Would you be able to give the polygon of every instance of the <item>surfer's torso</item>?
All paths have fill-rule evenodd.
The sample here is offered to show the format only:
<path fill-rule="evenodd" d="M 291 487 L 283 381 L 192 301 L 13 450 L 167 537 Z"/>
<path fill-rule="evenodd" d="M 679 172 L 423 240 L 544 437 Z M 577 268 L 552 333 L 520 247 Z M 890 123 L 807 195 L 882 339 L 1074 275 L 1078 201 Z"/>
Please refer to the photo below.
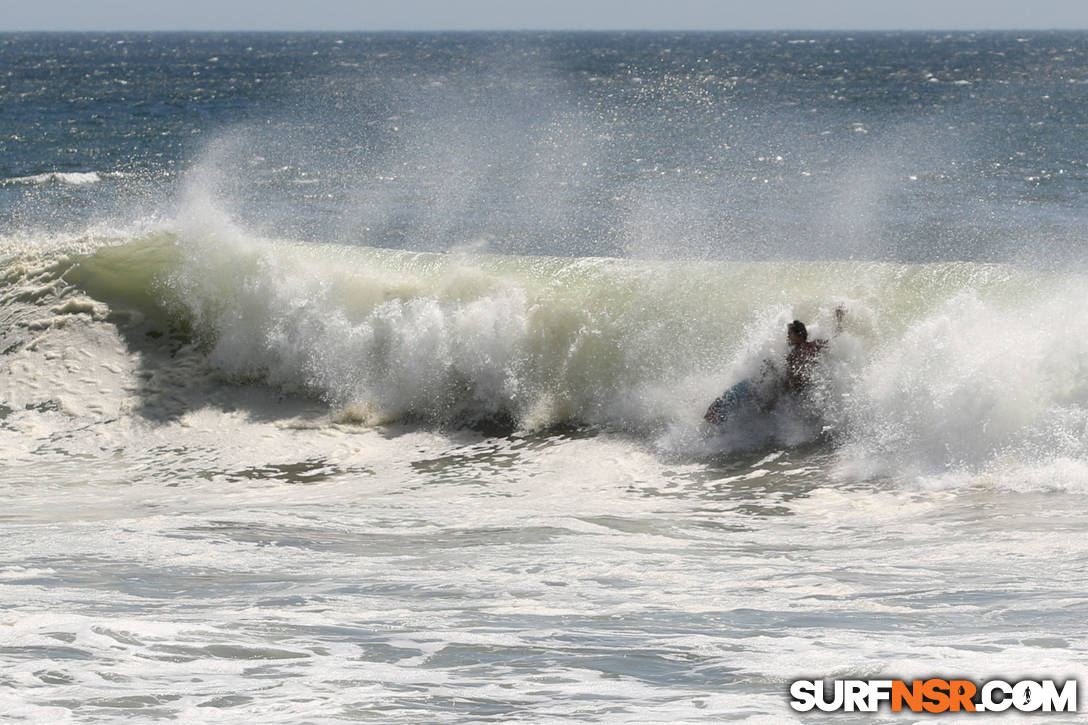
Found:
<path fill-rule="evenodd" d="M 804 341 L 792 345 L 786 359 L 786 374 L 784 385 L 786 389 L 794 391 L 801 391 L 808 387 L 812 382 L 813 373 L 818 362 L 820 353 L 827 347 L 827 340 L 817 340 L 815 341 Z"/>

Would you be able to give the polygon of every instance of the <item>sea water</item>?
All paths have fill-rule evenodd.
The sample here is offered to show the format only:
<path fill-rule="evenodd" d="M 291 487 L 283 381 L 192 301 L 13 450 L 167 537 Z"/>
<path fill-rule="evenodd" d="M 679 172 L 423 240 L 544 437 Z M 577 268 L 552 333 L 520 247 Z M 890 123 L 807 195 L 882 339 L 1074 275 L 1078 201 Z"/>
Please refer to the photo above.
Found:
<path fill-rule="evenodd" d="M 0 712 L 8 722 L 792 722 L 787 687 L 794 679 L 956 676 L 975 680 L 1082 677 L 1088 669 L 1088 512 L 1088 356 L 1085 230 L 1088 219 L 1088 34 L 1086 33 L 118 34 L 0 35 L 0 649 Z M 799 318 L 828 345 L 808 392 L 714 428 L 703 425 L 705 407 L 732 384 L 784 367 L 786 323 Z"/>

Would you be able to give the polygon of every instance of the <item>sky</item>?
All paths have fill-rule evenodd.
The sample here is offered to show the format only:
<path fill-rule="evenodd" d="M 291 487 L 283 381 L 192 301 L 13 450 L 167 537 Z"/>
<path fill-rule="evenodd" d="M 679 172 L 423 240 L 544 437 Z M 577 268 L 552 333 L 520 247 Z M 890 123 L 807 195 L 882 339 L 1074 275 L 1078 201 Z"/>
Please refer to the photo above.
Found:
<path fill-rule="evenodd" d="M 1088 29 L 1088 0 L 803 0 L 241 0 L 1 0 L 0 31 L 51 30 L 329 30 L 341 31 L 424 30 L 619 30 L 883 30 Z"/>

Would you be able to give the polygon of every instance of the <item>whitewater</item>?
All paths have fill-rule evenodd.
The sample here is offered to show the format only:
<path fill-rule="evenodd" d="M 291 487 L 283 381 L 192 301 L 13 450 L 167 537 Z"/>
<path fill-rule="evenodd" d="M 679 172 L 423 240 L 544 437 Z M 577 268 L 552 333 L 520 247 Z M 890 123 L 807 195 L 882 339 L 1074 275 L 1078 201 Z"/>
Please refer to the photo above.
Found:
<path fill-rule="evenodd" d="M 1087 58 L 1085 34 L 916 34 L 621 34 L 0 36 L 0 56 L 14 70 L 0 92 L 15 111 L 0 127 L 0 491 L 0 710 L 10 722 L 791 722 L 823 717 L 789 709 L 789 682 L 825 678 L 1081 679 L 1088 670 L 1085 581 L 1088 570 L 1088 339 L 1078 333 L 1088 288 L 1083 251 Z M 808 392 L 716 427 L 702 422 L 707 405 L 730 386 L 785 364 L 787 323 L 800 318 L 827 346 Z M 864 721 L 906 721 L 911 716 L 885 711 Z"/>

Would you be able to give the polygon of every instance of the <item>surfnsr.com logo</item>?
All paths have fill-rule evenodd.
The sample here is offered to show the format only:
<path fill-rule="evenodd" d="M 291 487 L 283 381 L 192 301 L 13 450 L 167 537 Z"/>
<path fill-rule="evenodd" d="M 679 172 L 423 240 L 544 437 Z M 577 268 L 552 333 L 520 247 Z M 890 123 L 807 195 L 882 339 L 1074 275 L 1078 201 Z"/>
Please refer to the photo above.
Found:
<path fill-rule="evenodd" d="M 991 680 L 980 685 L 970 680 L 932 678 L 925 680 L 833 680 L 827 688 L 821 680 L 797 680 L 790 685 L 790 705 L 795 711 L 806 712 L 815 709 L 826 712 L 876 712 L 886 703 L 894 713 L 905 710 L 918 713 L 975 712 L 1003 712 L 1011 709 L 1021 712 L 1077 712 L 1077 680 L 1071 679 L 1059 684 L 1056 680 L 1023 680 L 1015 682 Z"/>

